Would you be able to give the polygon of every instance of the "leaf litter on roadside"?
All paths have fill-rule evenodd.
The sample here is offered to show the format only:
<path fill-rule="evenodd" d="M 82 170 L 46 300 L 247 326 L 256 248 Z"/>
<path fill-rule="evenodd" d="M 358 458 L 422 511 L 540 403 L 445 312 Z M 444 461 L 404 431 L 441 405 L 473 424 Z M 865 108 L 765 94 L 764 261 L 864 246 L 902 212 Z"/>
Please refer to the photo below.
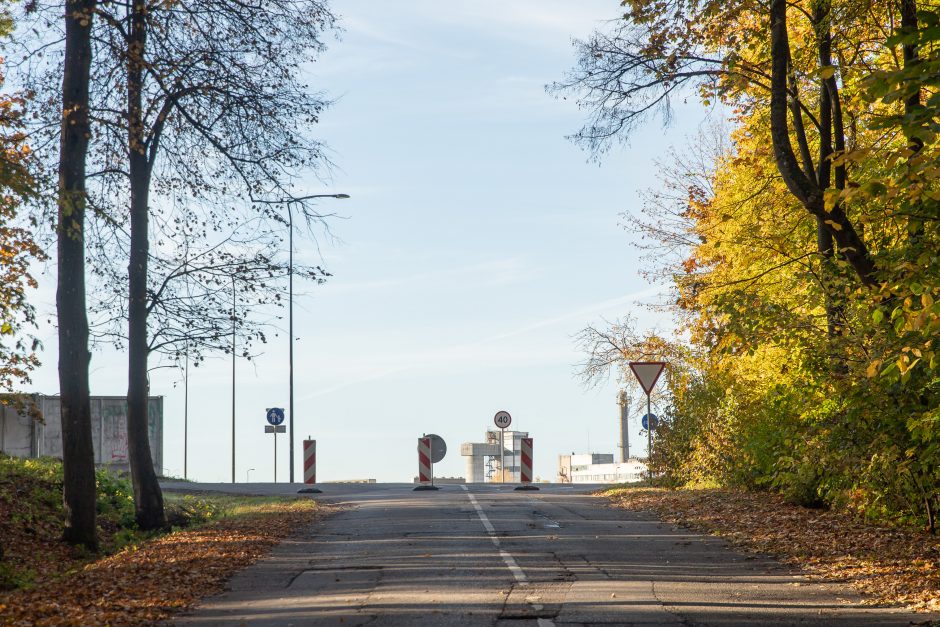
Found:
<path fill-rule="evenodd" d="M 37 578 L 32 586 L 0 594 L 0 624 L 9 625 L 126 625 L 153 624 L 195 604 L 200 598 L 221 591 L 225 581 L 238 570 L 257 560 L 282 539 L 313 522 L 324 509 L 310 499 L 294 499 L 243 507 L 245 511 L 198 528 L 177 531 L 128 546 L 115 554 L 92 561 L 53 543 L 55 550 L 42 557 L 44 576 Z M 73 572 L 51 575 L 57 561 L 61 570 L 73 568 Z"/>
<path fill-rule="evenodd" d="M 848 511 L 813 509 L 790 504 L 777 494 L 724 489 L 669 490 L 653 488 L 615 488 L 603 492 L 616 506 L 632 510 L 654 512 L 665 521 L 723 537 L 744 550 L 773 556 L 788 564 L 800 567 L 808 577 L 824 580 L 844 581 L 866 595 L 865 604 L 903 605 L 918 611 L 940 611 L 940 537 L 914 530 L 884 527 L 866 523 Z"/>

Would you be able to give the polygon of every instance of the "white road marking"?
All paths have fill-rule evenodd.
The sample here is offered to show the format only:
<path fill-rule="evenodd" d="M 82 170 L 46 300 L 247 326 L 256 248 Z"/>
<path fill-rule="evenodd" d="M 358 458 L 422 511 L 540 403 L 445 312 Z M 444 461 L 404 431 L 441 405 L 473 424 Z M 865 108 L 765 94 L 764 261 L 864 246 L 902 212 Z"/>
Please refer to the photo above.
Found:
<path fill-rule="evenodd" d="M 527 586 L 529 583 L 524 572 L 515 560 L 511 554 L 501 548 L 499 539 L 495 534 L 495 529 L 482 508 L 466 486 L 461 484 L 461 488 L 466 492 L 471 503 L 474 507 L 484 527 L 487 531 L 492 542 L 499 551 L 500 556 L 520 586 Z M 538 618 L 537 623 L 539 627 L 555 627 L 553 621 L 543 618 Z M 537 611 L 543 609 L 543 606 L 537 605 L 533 605 L 533 609 Z"/>

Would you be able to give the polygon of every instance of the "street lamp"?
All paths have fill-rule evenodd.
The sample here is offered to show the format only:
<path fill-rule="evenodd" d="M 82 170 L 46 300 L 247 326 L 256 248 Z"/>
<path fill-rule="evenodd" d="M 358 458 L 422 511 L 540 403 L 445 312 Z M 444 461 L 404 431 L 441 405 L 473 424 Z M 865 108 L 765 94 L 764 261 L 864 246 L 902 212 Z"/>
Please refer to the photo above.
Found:
<path fill-rule="evenodd" d="M 289 341 L 289 405 L 289 479 L 290 483 L 294 482 L 294 373 L 293 357 L 294 352 L 293 315 L 293 225 L 291 204 L 288 202 L 289 232 Z M 351 197 L 347 194 L 340 193 L 338 194 L 317 194 L 304 197 L 302 200 L 318 198 L 324 198 L 347 199 Z"/>
<path fill-rule="evenodd" d="M 231 392 L 232 406 L 232 436 L 231 440 L 232 448 L 232 453 L 231 460 L 232 464 L 231 475 L 233 485 L 236 481 L 235 475 L 236 469 L 236 463 L 235 459 L 236 451 L 235 443 L 236 433 L 236 403 L 235 405 L 236 397 L 235 379 L 236 369 L 236 287 L 235 276 L 233 273 L 232 278 L 232 346 L 232 388 Z"/>

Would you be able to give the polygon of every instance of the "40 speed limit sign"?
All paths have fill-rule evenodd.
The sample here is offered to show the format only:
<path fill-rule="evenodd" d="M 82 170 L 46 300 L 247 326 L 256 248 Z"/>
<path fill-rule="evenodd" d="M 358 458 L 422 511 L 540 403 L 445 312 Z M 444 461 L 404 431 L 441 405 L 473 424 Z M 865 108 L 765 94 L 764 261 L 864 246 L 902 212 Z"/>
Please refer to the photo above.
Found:
<path fill-rule="evenodd" d="M 508 428 L 511 424 L 512 419 L 510 415 L 507 411 L 501 410 L 496 413 L 494 417 L 494 423 L 498 428 L 503 429 Z"/>

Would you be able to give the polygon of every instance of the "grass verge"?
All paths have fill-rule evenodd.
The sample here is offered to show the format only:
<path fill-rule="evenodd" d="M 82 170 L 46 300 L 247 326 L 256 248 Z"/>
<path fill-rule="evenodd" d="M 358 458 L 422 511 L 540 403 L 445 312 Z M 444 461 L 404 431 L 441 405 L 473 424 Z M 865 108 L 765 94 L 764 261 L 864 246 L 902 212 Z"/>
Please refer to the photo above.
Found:
<path fill-rule="evenodd" d="M 62 543 L 61 464 L 51 460 L 20 460 L 0 456 L 0 540 L 3 550 L 0 560 L 0 625 L 49 625 L 152 624 L 194 604 L 201 598 L 219 591 L 231 574 L 256 560 L 286 536 L 312 522 L 324 509 L 308 498 L 258 497 L 202 494 L 192 495 L 165 493 L 167 516 L 176 527 L 157 533 L 140 532 L 133 523 L 133 504 L 126 480 L 99 472 L 99 534 L 103 550 L 94 555 Z"/>
<path fill-rule="evenodd" d="M 940 611 L 940 538 L 924 532 L 876 526 L 862 521 L 848 512 L 807 508 L 787 503 L 780 495 L 764 492 L 757 493 L 725 489 L 684 489 L 676 490 L 619 486 L 600 492 L 617 506 L 630 510 L 654 512 L 664 521 L 725 538 L 742 550 L 773 556 L 786 563 L 799 567 L 811 578 L 846 582 L 867 596 L 865 603 L 883 605 L 902 605 L 916 611 Z"/>

